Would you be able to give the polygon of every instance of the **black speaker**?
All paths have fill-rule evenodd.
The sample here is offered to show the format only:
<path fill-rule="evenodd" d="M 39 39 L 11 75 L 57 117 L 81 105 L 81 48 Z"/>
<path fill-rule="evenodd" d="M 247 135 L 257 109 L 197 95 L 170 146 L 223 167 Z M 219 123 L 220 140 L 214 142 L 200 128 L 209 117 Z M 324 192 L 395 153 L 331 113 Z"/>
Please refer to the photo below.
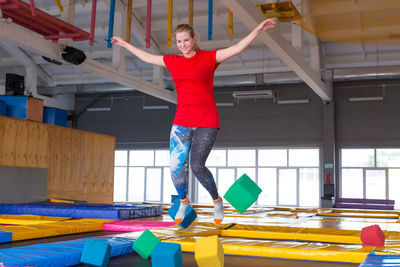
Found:
<path fill-rule="evenodd" d="M 23 76 L 16 74 L 10 73 L 6 73 L 6 94 L 19 95 L 24 95 L 25 86 L 24 83 L 24 76 Z"/>
<path fill-rule="evenodd" d="M 82 63 L 86 58 L 86 57 L 83 51 L 80 50 L 73 47 L 67 46 L 66 46 L 63 51 L 62 54 L 62 58 L 66 61 L 73 64 L 78 65 Z"/>

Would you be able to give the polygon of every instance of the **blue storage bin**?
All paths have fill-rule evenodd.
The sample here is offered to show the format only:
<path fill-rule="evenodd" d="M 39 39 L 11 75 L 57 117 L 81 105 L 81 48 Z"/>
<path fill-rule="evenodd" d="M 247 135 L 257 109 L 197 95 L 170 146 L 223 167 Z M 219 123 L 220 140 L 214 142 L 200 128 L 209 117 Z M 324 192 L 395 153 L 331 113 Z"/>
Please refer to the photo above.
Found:
<path fill-rule="evenodd" d="M 6 115 L 6 102 L 1 100 L 0 101 L 0 115 Z"/>
<path fill-rule="evenodd" d="M 56 108 L 46 107 L 44 107 L 43 116 L 43 122 L 46 123 L 61 126 L 67 127 L 68 113 L 67 111 Z"/>

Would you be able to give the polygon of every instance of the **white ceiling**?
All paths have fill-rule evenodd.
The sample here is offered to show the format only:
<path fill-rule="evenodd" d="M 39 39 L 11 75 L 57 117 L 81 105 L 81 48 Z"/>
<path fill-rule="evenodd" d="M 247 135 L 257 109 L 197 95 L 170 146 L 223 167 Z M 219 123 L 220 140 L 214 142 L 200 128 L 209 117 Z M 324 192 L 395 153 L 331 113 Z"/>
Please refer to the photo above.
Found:
<path fill-rule="evenodd" d="M 268 31 L 257 39 L 241 54 L 225 62 L 216 70 L 215 87 L 226 85 L 238 85 L 260 83 L 287 83 L 305 81 L 323 100 L 330 100 L 332 92 L 329 83 L 322 81 L 333 74 L 334 80 L 349 79 L 365 79 L 377 77 L 400 77 L 400 45 L 382 46 L 339 43 L 319 39 L 290 22 L 277 24 L 276 29 Z M 167 70 L 163 70 L 161 79 L 158 69 L 141 61 L 130 54 L 126 53 L 124 73 L 123 60 L 117 60 L 120 53 L 119 49 L 107 48 L 106 40 L 108 31 L 109 0 L 98 0 L 95 33 L 95 46 L 90 46 L 88 41 L 74 42 L 73 46 L 85 52 L 89 60 L 80 66 L 75 66 L 65 62 L 60 66 L 47 62 L 41 57 L 51 49 L 57 50 L 59 46 L 47 41 L 49 46 L 41 41 L 34 41 L 37 35 L 24 29 L 20 31 L 18 27 L 3 20 L 0 25 L 0 84 L 4 85 L 5 73 L 10 72 L 25 75 L 27 64 L 36 65 L 35 72 L 38 76 L 38 90 L 49 94 L 105 92 L 136 89 L 173 102 L 174 93 L 163 93 L 163 87 L 174 88 Z M 208 33 L 208 0 L 194 0 L 194 29 L 200 36 L 200 47 L 205 50 L 222 48 L 236 43 L 264 18 L 255 5 L 275 1 L 263 0 L 214 0 L 213 9 L 213 29 L 212 40 L 207 40 Z M 167 46 L 168 0 L 152 0 L 151 43 L 150 52 L 158 54 L 168 54 L 178 52 L 176 48 Z M 131 36 L 131 42 L 138 47 L 144 48 L 147 0 L 133 0 L 133 10 Z M 74 24 L 88 32 L 90 28 L 91 1 L 87 3 L 83 0 L 77 0 L 75 6 Z M 173 27 L 181 23 L 188 23 L 188 0 L 173 0 Z M 116 8 L 114 33 L 125 32 L 126 14 L 127 0 L 116 0 Z M 63 1 L 64 12 L 61 16 L 54 0 L 35 0 L 36 7 L 59 18 L 68 13 L 69 0 Z M 228 35 L 228 19 L 227 6 L 233 11 L 233 35 Z M 28 64 L 22 55 L 18 55 L 23 50 L 31 60 Z M 60 59 L 56 52 L 49 52 L 47 56 Z M 27 38 L 31 39 L 33 43 L 22 41 Z M 300 0 L 293 1 L 299 8 Z M 15 36 L 9 36 L 9 32 L 15 32 Z"/>

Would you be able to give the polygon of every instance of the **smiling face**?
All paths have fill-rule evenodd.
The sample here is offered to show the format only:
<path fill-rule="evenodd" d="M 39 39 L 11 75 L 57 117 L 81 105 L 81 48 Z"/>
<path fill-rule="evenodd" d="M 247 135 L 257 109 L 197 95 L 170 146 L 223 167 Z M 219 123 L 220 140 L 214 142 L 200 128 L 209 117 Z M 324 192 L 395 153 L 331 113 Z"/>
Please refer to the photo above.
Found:
<path fill-rule="evenodd" d="M 195 40 L 190 34 L 188 31 L 180 31 L 175 33 L 176 42 L 178 49 L 182 52 L 185 57 L 191 57 L 197 52 L 194 50 L 195 44 Z"/>

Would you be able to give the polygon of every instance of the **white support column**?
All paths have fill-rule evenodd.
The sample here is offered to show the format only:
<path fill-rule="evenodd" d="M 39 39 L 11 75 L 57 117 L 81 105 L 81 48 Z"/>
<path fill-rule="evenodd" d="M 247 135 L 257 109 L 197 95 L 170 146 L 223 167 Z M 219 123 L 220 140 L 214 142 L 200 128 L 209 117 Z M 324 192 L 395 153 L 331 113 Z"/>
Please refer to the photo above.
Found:
<path fill-rule="evenodd" d="M 292 40 L 291 38 L 293 48 L 301 54 L 303 54 L 303 32 L 302 28 L 298 25 L 294 23 L 291 24 Z"/>
<path fill-rule="evenodd" d="M 26 72 L 25 79 L 25 90 L 28 95 L 31 93 L 34 97 L 37 97 L 37 75 L 35 70 L 33 66 L 25 66 L 25 74 Z"/>
<path fill-rule="evenodd" d="M 5 85 L 0 84 L 0 95 L 5 95 L 6 92 Z"/>
<path fill-rule="evenodd" d="M 153 68 L 153 83 L 157 84 L 155 85 L 163 86 L 163 79 L 164 77 L 163 68 L 159 66 L 154 65 Z"/>

